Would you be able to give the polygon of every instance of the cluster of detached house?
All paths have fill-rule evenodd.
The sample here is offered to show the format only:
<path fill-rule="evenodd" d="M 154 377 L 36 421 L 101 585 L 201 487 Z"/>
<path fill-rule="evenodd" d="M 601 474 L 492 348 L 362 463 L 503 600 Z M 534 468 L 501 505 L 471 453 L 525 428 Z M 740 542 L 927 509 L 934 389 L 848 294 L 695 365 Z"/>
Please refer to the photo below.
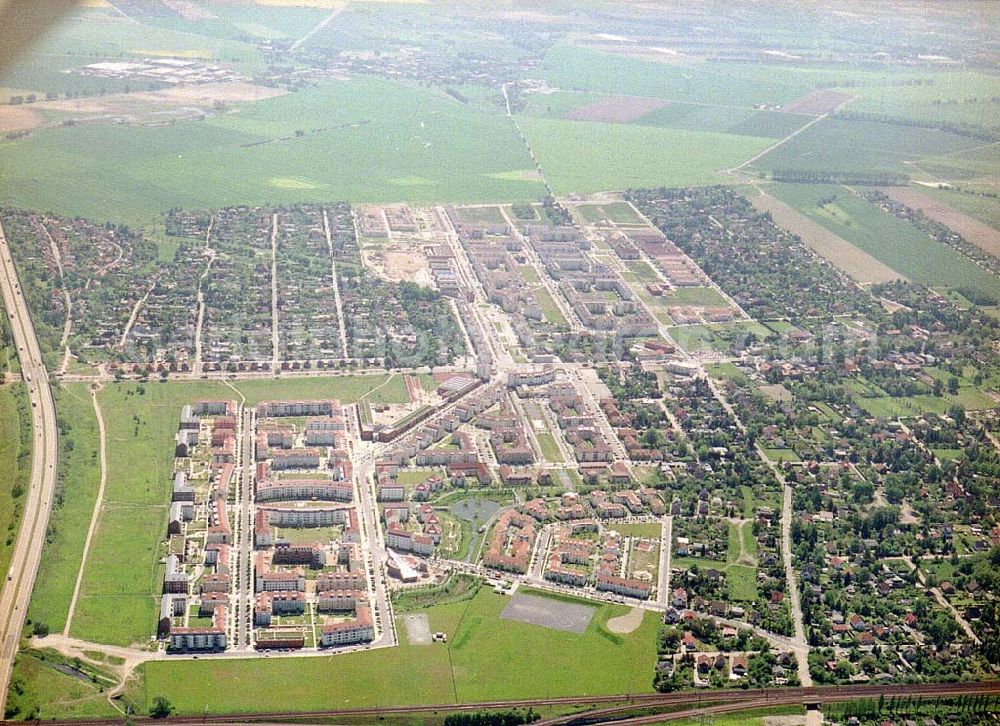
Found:
<path fill-rule="evenodd" d="M 169 639 L 169 649 L 176 651 L 208 651 L 225 649 L 227 641 L 226 628 L 230 588 L 230 550 L 232 532 L 227 506 L 233 475 L 233 452 L 235 448 L 236 406 L 234 401 L 199 401 L 183 407 L 176 436 L 174 476 L 168 525 L 168 547 L 158 630 L 159 637 Z M 197 618 L 209 620 L 209 624 L 189 626 L 191 604 L 197 604 Z M 200 521 L 205 526 L 189 527 L 194 521 Z M 191 587 L 196 578 L 196 593 Z"/>
<path fill-rule="evenodd" d="M 254 610 L 255 644 L 258 649 L 296 649 L 307 644 L 304 625 L 282 625 L 279 618 L 304 616 L 311 603 L 321 622 L 317 642 L 322 648 L 371 641 L 375 634 L 360 548 L 360 529 L 354 500 L 353 479 L 345 438 L 347 429 L 344 408 L 336 400 L 267 401 L 257 406 L 256 454 L 256 502 L 254 537 Z M 291 542 L 280 537 L 281 528 L 342 527 L 340 542 Z M 302 429 L 280 420 L 287 417 L 306 418 Z M 288 479 L 273 475 L 272 471 L 294 475 Z"/>

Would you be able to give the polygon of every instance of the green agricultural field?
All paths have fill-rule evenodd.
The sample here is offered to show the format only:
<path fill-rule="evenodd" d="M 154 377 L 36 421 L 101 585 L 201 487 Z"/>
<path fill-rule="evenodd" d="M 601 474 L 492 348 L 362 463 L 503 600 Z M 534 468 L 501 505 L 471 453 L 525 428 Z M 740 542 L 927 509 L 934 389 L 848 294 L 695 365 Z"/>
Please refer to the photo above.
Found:
<path fill-rule="evenodd" d="M 115 219 L 141 226 L 175 205 L 200 208 L 230 205 L 336 201 L 432 203 L 538 199 L 545 189 L 534 177 L 533 166 L 509 119 L 464 106 L 441 92 L 371 78 L 332 83 L 244 106 L 240 111 L 158 128 L 129 125 L 81 126 L 42 130 L 26 140 L 0 142 L 0 202 L 102 220 Z"/>
<path fill-rule="evenodd" d="M 957 190 L 921 188 L 922 192 L 966 214 L 995 228 L 1000 230 L 1000 199 L 983 196 L 977 193 L 969 193 Z"/>
<path fill-rule="evenodd" d="M 22 383 L 10 385 L 0 385 L 0 531 L 3 537 L 0 541 L 0 572 L 6 573 L 20 526 L 24 493 L 29 489 L 32 457 L 31 446 L 32 437 L 30 411 L 26 389 Z"/>
<path fill-rule="evenodd" d="M 996 79 L 994 75 L 977 71 L 930 71 L 921 69 L 912 71 L 865 75 L 860 86 L 842 89 L 846 93 L 858 96 L 846 109 L 852 112 L 872 113 L 936 123 L 967 124 L 990 127 L 997 126 L 996 106 L 989 100 L 996 95 Z M 898 82 L 908 78 L 920 78 L 931 83 L 904 85 Z"/>
<path fill-rule="evenodd" d="M 706 185 L 725 181 L 719 170 L 737 165 L 768 146 L 767 140 L 756 137 L 620 124 L 522 117 L 519 122 L 547 177 L 557 194 L 585 193 L 641 187 L 660 186 Z"/>
<path fill-rule="evenodd" d="M 58 479 L 63 490 L 63 497 L 57 499 L 52 510 L 46 544 L 43 548 L 38 574 L 29 607 L 28 618 L 48 624 L 52 632 L 61 632 L 64 628 L 100 481 L 98 452 L 99 434 L 91 402 L 85 384 L 73 384 L 55 389 L 57 413 L 60 425 L 60 451 Z"/>
<path fill-rule="evenodd" d="M 773 184 L 772 193 L 805 215 L 912 280 L 934 287 L 941 286 L 972 290 L 981 295 L 1000 299 L 1000 280 L 959 253 L 927 236 L 912 225 L 881 210 L 845 188 L 836 186 Z M 835 201 L 821 206 L 817 202 L 835 197 Z"/>
<path fill-rule="evenodd" d="M 686 103 L 672 103 L 640 117 L 635 123 L 682 129 L 719 132 L 739 135 L 775 138 L 781 138 L 788 135 L 812 120 L 814 116 L 770 111 L 758 111 L 753 109 Z"/>
<path fill-rule="evenodd" d="M 892 171 L 907 174 L 913 173 L 907 162 L 918 162 L 924 158 L 965 150 L 982 145 L 981 141 L 934 129 L 918 128 L 867 121 L 828 118 L 818 122 L 781 146 L 776 148 L 754 163 L 755 167 L 768 171 L 789 169 L 840 172 Z"/>
<path fill-rule="evenodd" d="M 942 180 L 964 182 L 968 180 L 974 181 L 984 177 L 989 178 L 995 171 L 1000 163 L 1000 143 L 989 144 L 978 141 L 974 146 L 949 153 L 926 157 L 913 165 L 914 169 L 932 177 L 934 181 Z"/>
<path fill-rule="evenodd" d="M 316 709 L 342 704 L 350 707 L 465 702 L 499 698 L 524 698 L 589 693 L 649 692 L 655 653 L 655 636 L 658 625 L 656 615 L 648 613 L 639 629 L 627 635 L 614 635 L 603 628 L 609 618 L 626 613 L 626 607 L 599 604 L 594 618 L 582 636 L 498 618 L 509 599 L 483 587 L 473 599 L 426 608 L 432 630 L 448 633 L 449 643 L 420 646 L 409 645 L 400 622 L 401 646 L 322 658 L 288 658 L 257 660 L 157 661 L 144 665 L 145 682 L 139 693 L 147 709 L 156 695 L 164 695 L 183 713 L 221 712 L 244 712 L 251 703 L 258 711 L 287 708 Z M 336 668 L 337 678 L 329 678 L 330 668 Z"/>
<path fill-rule="evenodd" d="M 716 104 L 749 108 L 758 103 L 786 103 L 810 91 L 817 79 L 810 75 L 762 65 L 729 63 L 695 64 L 672 64 L 647 61 L 566 45 L 558 45 L 546 54 L 543 64 L 543 72 L 549 83 L 564 90 L 585 91 Z"/>

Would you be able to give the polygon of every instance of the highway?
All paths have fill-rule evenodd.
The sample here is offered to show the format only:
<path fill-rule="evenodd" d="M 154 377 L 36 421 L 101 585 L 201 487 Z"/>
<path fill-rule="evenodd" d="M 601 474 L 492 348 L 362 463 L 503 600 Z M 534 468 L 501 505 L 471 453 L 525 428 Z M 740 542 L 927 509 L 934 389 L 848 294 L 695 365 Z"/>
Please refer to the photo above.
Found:
<path fill-rule="evenodd" d="M 47 372 L 43 363 L 36 335 L 21 292 L 10 248 L 0 224 L 0 287 L 16 344 L 23 377 L 28 386 L 33 426 L 33 453 L 30 483 L 25 499 L 22 525 L 16 540 L 9 571 L 4 575 L 3 588 L 0 594 L 0 714 L 5 710 L 8 685 L 37 571 L 48 522 L 55 487 L 57 454 L 58 450 L 55 408 Z"/>

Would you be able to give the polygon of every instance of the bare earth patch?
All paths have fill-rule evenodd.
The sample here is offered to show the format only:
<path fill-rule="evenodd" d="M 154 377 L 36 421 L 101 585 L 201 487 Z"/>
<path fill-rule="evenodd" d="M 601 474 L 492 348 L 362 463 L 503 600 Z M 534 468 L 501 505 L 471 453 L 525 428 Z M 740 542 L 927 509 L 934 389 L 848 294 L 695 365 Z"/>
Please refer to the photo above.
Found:
<path fill-rule="evenodd" d="M 585 631 L 596 608 L 587 605 L 565 602 L 543 597 L 517 593 L 510 600 L 499 616 L 503 619 L 517 621 L 548 628 L 572 632 L 579 634 Z"/>
<path fill-rule="evenodd" d="M 783 112 L 816 115 L 823 115 L 831 112 L 856 97 L 852 95 L 829 90 L 815 90 L 806 95 L 787 104 L 780 109 Z"/>
<path fill-rule="evenodd" d="M 668 102 L 662 99 L 656 99 L 625 96 L 610 96 L 571 110 L 564 118 L 575 120 L 595 121 L 617 123 L 627 123 L 635 120 L 653 111 L 666 106 Z"/>
<path fill-rule="evenodd" d="M 632 608 L 629 612 L 624 615 L 618 617 L 612 618 L 607 621 L 607 628 L 610 632 L 618 634 L 627 634 L 636 630 L 642 623 L 644 612 L 641 608 Z"/>
<path fill-rule="evenodd" d="M 28 131 L 43 125 L 45 121 L 44 116 L 36 111 L 22 106 L 11 106 L 0 106 L 0 133 L 6 133 Z"/>
<path fill-rule="evenodd" d="M 768 211 L 777 225 L 799 236 L 806 245 L 861 284 L 878 283 L 905 278 L 897 272 L 846 240 L 836 235 L 783 202 L 769 195 L 763 193 L 749 199 L 758 211 Z"/>
<path fill-rule="evenodd" d="M 405 281 L 412 282 L 425 287 L 434 287 L 433 280 L 426 257 L 418 247 L 395 243 L 378 248 L 362 248 L 362 257 L 365 265 L 381 278 L 391 282 L 400 282 Z"/>
<path fill-rule="evenodd" d="M 970 242 L 990 254 L 1000 257 L 1000 231 L 993 228 L 939 201 L 929 197 L 916 189 L 908 187 L 887 187 L 879 190 L 891 198 L 913 209 L 922 211 L 925 216 L 946 226 L 961 235 Z"/>
<path fill-rule="evenodd" d="M 69 113 L 122 114 L 134 111 L 137 106 L 172 106 L 198 104 L 210 106 L 216 102 L 227 103 L 253 102 L 284 95 L 288 91 L 242 82 L 214 83 L 183 86 L 157 91 L 126 94 L 114 94 L 98 98 L 71 99 L 41 102 L 36 105 L 42 108 Z"/>
<path fill-rule="evenodd" d="M 414 645 L 426 645 L 431 644 L 432 640 L 428 617 L 426 613 L 415 613 L 402 616 L 409 644 Z"/>

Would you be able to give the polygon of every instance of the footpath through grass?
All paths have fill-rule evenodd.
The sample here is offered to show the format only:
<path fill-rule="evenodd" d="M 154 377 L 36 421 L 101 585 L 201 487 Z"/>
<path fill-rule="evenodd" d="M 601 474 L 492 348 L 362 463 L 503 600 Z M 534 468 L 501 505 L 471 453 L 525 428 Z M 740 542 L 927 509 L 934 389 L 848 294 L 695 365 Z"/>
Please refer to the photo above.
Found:
<path fill-rule="evenodd" d="M 108 476 L 102 508 L 85 569 L 71 631 L 72 636 L 96 642 L 121 645 L 146 643 L 154 633 L 162 576 L 163 546 L 173 470 L 174 438 L 182 406 L 200 398 L 240 398 L 235 391 L 219 381 L 109 384 L 98 394 L 107 432 Z M 73 443 L 67 470 L 74 495 L 65 505 L 66 526 L 56 530 L 59 539 L 44 551 L 43 566 L 51 569 L 33 600 L 32 611 L 54 629 L 62 629 L 78 570 L 99 479 L 96 422 L 86 389 L 75 385 L 60 397 L 60 411 L 71 424 L 68 436 Z M 250 405 L 266 399 L 331 397 L 349 404 L 389 380 L 378 398 L 386 402 L 407 400 L 402 378 L 379 375 L 304 378 L 237 382 Z"/>
<path fill-rule="evenodd" d="M 55 389 L 59 436 L 59 461 L 56 495 L 28 614 L 29 619 L 47 624 L 51 632 L 60 633 L 64 628 L 83 551 L 86 535 L 98 490 L 100 477 L 98 429 L 86 385 L 74 384 Z"/>
<path fill-rule="evenodd" d="M 650 691 L 656 656 L 657 617 L 648 612 L 641 626 L 631 634 L 617 635 L 604 629 L 608 619 L 627 612 L 623 606 L 599 605 L 587 630 L 579 635 L 501 619 L 499 615 L 510 599 L 483 587 L 473 598 L 425 608 L 431 630 L 448 633 L 448 644 L 409 645 L 404 626 L 399 622 L 400 647 L 328 657 L 215 660 L 156 661 L 146 664 L 142 697 L 147 709 L 155 696 L 166 695 L 181 713 L 191 713 L 281 709 L 304 709 L 468 702 L 480 700 Z"/>

